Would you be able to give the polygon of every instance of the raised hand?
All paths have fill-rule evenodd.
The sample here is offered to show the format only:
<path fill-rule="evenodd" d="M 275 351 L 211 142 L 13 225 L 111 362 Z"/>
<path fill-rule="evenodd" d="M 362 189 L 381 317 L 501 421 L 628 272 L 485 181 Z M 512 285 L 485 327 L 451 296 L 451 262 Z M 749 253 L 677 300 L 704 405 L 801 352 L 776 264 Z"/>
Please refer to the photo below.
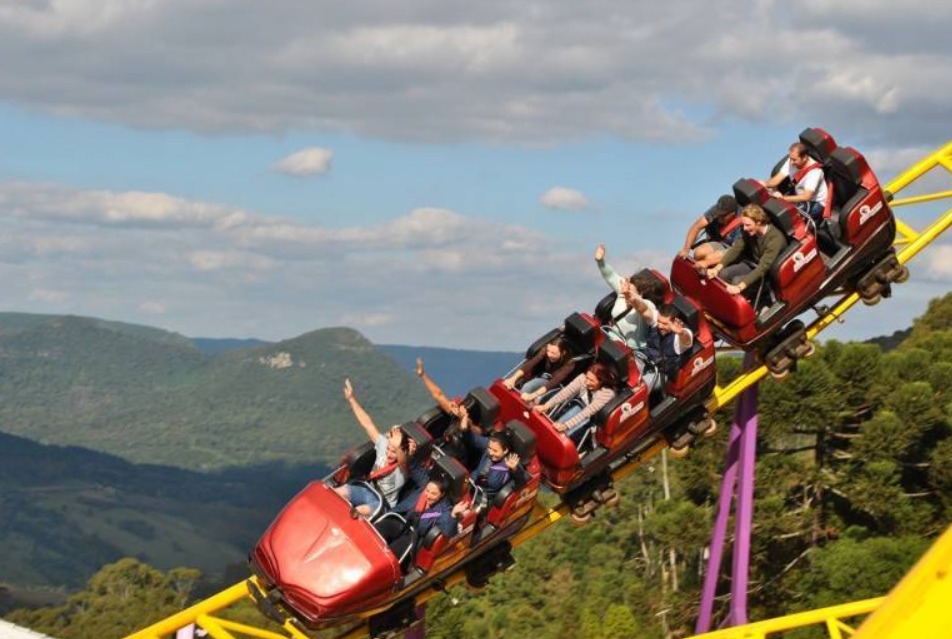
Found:
<path fill-rule="evenodd" d="M 348 401 L 352 400 L 354 396 L 353 389 L 352 385 L 349 378 L 345 378 L 344 383 L 344 395 L 346 400 Z"/>
<path fill-rule="evenodd" d="M 601 261 L 604 260 L 606 253 L 605 244 L 599 244 L 596 248 L 594 255 L 594 259 L 597 261 Z"/>
<path fill-rule="evenodd" d="M 417 357 L 416 362 L 416 372 L 417 376 L 422 377 L 425 373 L 423 362 L 422 358 Z"/>
<path fill-rule="evenodd" d="M 457 414 L 459 421 L 459 426 L 460 430 L 464 432 L 468 430 L 470 426 L 470 417 L 466 408 L 462 404 L 458 404 L 458 410 Z"/>
<path fill-rule="evenodd" d="M 509 453 L 505 458 L 505 463 L 507 467 L 511 471 L 516 469 L 521 460 L 520 456 L 515 453 Z"/>

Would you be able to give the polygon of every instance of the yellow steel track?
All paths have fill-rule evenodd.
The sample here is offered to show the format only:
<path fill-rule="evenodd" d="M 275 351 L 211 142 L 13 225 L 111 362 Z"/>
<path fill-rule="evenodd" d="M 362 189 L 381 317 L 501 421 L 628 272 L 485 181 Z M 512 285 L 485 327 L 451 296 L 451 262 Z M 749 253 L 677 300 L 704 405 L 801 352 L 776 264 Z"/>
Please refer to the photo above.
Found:
<path fill-rule="evenodd" d="M 952 527 L 888 598 L 872 599 L 722 630 L 698 636 L 694 639 L 761 639 L 803 627 L 824 626 L 830 639 L 898 639 L 908 637 L 952 637 L 952 616 L 946 612 L 952 596 Z M 130 635 L 125 639 L 159 639 L 171 636 L 180 628 L 194 623 L 216 639 L 237 639 L 245 637 L 259 639 L 308 639 L 307 635 L 290 621 L 279 631 L 233 622 L 219 615 L 237 603 L 250 598 L 248 589 L 252 578 L 227 589 L 147 628 Z M 902 198 L 900 194 L 936 168 L 952 175 L 952 145 L 951 141 L 902 172 L 884 187 L 893 197 L 890 205 L 895 209 L 952 197 L 952 189 Z M 897 256 L 901 264 L 906 264 L 952 225 L 952 208 L 948 208 L 926 228 L 918 231 L 897 217 Z M 767 375 L 767 367 L 761 366 L 743 374 L 726 385 L 716 387 L 706 407 L 713 413 L 728 404 L 743 391 Z M 568 506 L 561 504 L 552 510 L 536 506 L 529 523 L 511 539 L 513 547 L 518 547 L 567 515 Z M 811 339 L 842 317 L 860 298 L 853 292 L 837 299 L 824 314 L 807 326 L 807 337 Z M 664 441 L 660 439 L 612 474 L 616 480 L 631 473 L 664 448 Z M 432 587 L 416 595 L 417 602 L 422 603 L 465 579 L 460 570 L 442 581 L 442 589 Z M 354 639 L 367 635 L 366 623 L 343 631 L 337 639 Z M 857 631 L 848 622 L 852 618 L 873 613 Z M 380 611 L 369 610 L 364 619 Z"/>

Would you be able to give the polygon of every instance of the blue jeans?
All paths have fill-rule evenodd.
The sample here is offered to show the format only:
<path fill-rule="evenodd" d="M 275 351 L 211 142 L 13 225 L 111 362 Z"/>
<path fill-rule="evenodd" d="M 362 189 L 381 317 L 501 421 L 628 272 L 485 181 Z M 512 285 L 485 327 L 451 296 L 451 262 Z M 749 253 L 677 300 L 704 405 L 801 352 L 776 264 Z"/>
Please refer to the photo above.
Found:
<path fill-rule="evenodd" d="M 524 393 L 531 393 L 541 388 L 549 381 L 550 377 L 549 375 L 544 373 L 540 376 L 526 381 L 522 386 L 520 390 Z"/>
<path fill-rule="evenodd" d="M 809 215 L 816 223 L 823 219 L 824 207 L 823 205 L 816 201 L 810 201 L 808 202 L 798 203 L 797 206 L 801 211 Z"/>
<path fill-rule="evenodd" d="M 363 485 L 355 484 L 347 484 L 349 500 L 352 506 L 355 507 L 362 505 L 367 505 L 375 512 L 380 505 L 381 501 L 380 496 L 374 491 Z"/>
<path fill-rule="evenodd" d="M 552 420 L 564 423 L 580 413 L 584 408 L 580 403 L 572 401 L 563 411 L 554 411 Z M 586 419 L 579 424 L 567 431 L 566 435 L 578 446 L 584 434 L 588 428 L 590 420 Z"/>

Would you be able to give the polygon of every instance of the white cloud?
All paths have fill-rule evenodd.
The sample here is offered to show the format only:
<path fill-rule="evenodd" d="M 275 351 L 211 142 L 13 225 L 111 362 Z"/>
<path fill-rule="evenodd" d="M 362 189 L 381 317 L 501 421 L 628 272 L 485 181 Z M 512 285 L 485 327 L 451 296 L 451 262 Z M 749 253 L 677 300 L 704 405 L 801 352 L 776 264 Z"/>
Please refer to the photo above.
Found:
<path fill-rule="evenodd" d="M 189 227 L 221 225 L 233 226 L 248 218 L 247 213 L 231 208 L 199 201 L 191 201 L 163 193 L 132 191 L 118 192 L 98 190 L 83 190 L 64 187 L 59 185 L 8 182 L 0 184 L 0 209 L 9 214 L 23 218 L 56 220 L 88 224 L 166 227 Z"/>
<path fill-rule="evenodd" d="M 946 244 L 931 246 L 926 256 L 925 264 L 929 275 L 933 278 L 952 284 L 952 245 Z"/>
<path fill-rule="evenodd" d="M 138 310 L 150 315 L 162 315 L 166 313 L 167 309 L 164 303 L 153 301 L 146 301 L 140 303 L 138 306 Z"/>
<path fill-rule="evenodd" d="M 33 289 L 29 294 L 27 298 L 30 301 L 37 301 L 47 303 L 58 303 L 67 299 L 69 295 L 65 291 L 50 289 Z"/>
<path fill-rule="evenodd" d="M 0 183 L 0 221 L 6 230 L 0 238 L 0 283 L 7 299 L 24 311 L 76 313 L 136 322 L 160 316 L 162 327 L 193 335 L 249 334 L 268 339 L 284 338 L 323 326 L 351 323 L 377 341 L 521 349 L 523 340 L 549 327 L 580 306 L 586 308 L 604 293 L 604 286 L 588 255 L 575 255 L 541 232 L 433 207 L 422 207 L 376 224 L 335 228 L 161 194 L 151 194 L 147 216 L 137 216 L 137 223 L 111 221 L 106 209 L 118 202 L 140 201 L 133 193 L 81 190 L 23 182 L 12 185 Z M 508 321 L 498 321 L 503 308 Z"/>
<path fill-rule="evenodd" d="M 574 209 L 584 209 L 589 207 L 589 201 L 584 194 L 577 190 L 558 186 L 548 189 L 540 198 L 540 202 L 547 207 L 557 209 L 569 210 Z"/>
<path fill-rule="evenodd" d="M 278 172 L 297 177 L 326 174 L 330 169 L 334 154 L 331 150 L 317 147 L 310 147 L 296 152 L 280 160 L 274 167 Z"/>

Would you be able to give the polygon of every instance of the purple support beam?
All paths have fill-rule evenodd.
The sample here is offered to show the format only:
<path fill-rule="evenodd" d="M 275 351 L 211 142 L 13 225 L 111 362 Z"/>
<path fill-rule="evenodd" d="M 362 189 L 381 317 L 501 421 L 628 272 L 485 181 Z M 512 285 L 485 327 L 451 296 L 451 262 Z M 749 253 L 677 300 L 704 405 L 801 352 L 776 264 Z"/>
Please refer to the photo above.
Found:
<path fill-rule="evenodd" d="M 734 421 L 731 427 L 727 456 L 727 463 L 722 480 L 717 512 L 695 634 L 703 634 L 711 630 L 716 589 L 723 557 L 731 508 L 736 492 L 735 537 L 733 555 L 730 613 L 721 626 L 741 625 L 747 623 L 746 611 L 750 544 L 753 508 L 753 495 L 756 455 L 757 407 L 757 384 L 742 393 L 737 404 Z M 744 370 L 750 370 L 755 364 L 754 355 L 747 353 L 744 362 Z"/>
<path fill-rule="evenodd" d="M 425 620 L 426 604 L 424 603 L 417 606 L 415 611 L 418 619 L 421 620 L 419 624 L 412 627 L 404 633 L 404 639 L 425 639 Z"/>

